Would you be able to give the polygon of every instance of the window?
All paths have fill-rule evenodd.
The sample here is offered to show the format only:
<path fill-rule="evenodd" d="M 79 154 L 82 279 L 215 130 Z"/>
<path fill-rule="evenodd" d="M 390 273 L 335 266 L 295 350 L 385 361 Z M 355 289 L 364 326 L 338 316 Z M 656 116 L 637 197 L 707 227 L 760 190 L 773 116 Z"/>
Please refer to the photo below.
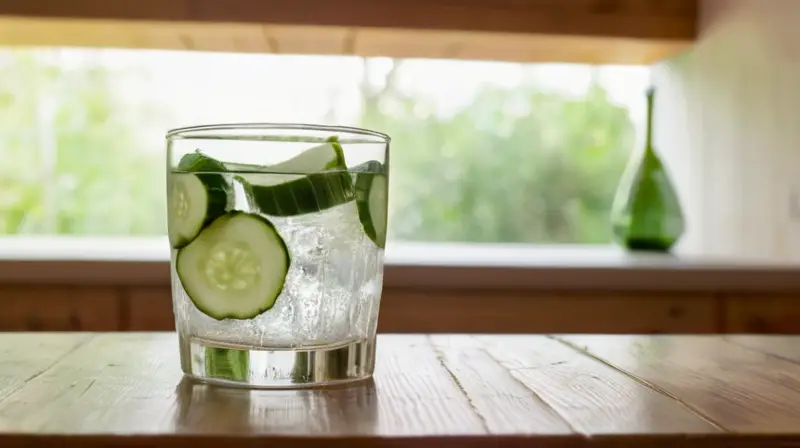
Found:
<path fill-rule="evenodd" d="M 390 201 L 390 240 L 407 242 L 525 243 L 530 244 L 609 244 L 608 214 L 616 185 L 644 123 L 643 92 L 649 80 L 649 68 L 637 67 L 429 60 L 399 60 L 345 56 L 305 56 L 56 48 L 52 49 L 4 49 L 0 55 L 0 235 L 158 236 L 165 234 L 164 133 L 169 128 L 196 124 L 230 122 L 310 122 L 361 126 L 385 132 L 393 136 Z"/>

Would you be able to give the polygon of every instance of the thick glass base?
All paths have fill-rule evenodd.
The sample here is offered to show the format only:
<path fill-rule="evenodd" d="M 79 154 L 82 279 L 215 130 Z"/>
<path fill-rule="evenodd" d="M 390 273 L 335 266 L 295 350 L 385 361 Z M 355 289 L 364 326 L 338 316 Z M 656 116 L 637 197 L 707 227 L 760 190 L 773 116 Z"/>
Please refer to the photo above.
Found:
<path fill-rule="evenodd" d="M 180 335 L 180 352 L 182 369 L 186 375 L 200 381 L 226 386 L 267 389 L 289 389 L 328 386 L 368 379 L 373 375 L 375 361 L 375 339 L 343 341 L 336 343 L 299 347 L 256 347 L 223 343 Z"/>

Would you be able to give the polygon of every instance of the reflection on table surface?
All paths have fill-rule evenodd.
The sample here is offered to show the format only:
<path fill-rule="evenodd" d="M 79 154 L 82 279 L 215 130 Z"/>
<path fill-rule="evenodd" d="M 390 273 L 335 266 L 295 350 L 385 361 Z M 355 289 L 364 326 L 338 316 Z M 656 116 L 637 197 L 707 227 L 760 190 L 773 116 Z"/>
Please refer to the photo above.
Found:
<path fill-rule="evenodd" d="M 184 376 L 176 388 L 177 407 L 174 416 L 174 429 L 180 433 L 229 434 L 267 433 L 292 434 L 336 434 L 343 430 L 373 433 L 378 425 L 378 403 L 374 380 L 370 379 L 360 383 L 321 389 L 287 390 L 257 390 L 212 386 Z"/>

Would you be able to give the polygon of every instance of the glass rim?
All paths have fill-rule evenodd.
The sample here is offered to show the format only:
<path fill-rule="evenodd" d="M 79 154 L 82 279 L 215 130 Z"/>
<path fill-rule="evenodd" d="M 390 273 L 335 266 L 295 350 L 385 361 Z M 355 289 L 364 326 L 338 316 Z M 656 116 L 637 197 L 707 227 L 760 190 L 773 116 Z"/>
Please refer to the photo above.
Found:
<path fill-rule="evenodd" d="M 195 133 L 204 134 L 201 138 L 223 140 L 238 139 L 235 135 L 221 133 L 215 136 L 214 132 L 247 130 L 254 131 L 265 131 L 264 136 L 269 136 L 268 131 L 311 131 L 326 132 L 379 138 L 380 142 L 387 144 L 392 140 L 387 134 L 369 129 L 350 126 L 330 125 L 299 123 L 266 123 L 236 123 L 218 124 L 198 125 L 169 129 L 166 134 L 166 139 L 183 138 L 190 139 L 200 137 L 191 135 Z M 294 137 L 303 137 L 300 133 Z"/>

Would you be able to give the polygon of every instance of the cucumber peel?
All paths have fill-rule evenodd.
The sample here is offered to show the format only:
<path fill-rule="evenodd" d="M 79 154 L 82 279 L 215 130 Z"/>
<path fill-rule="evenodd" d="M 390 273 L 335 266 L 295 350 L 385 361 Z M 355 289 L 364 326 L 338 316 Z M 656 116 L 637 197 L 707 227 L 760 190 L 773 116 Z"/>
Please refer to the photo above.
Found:
<path fill-rule="evenodd" d="M 169 177 L 169 192 L 170 198 L 168 212 L 168 235 L 172 247 L 179 249 L 190 243 L 200 232 L 207 225 L 215 219 L 224 214 L 227 206 L 229 191 L 228 185 L 224 177 L 218 174 L 202 173 L 172 173 Z"/>
<path fill-rule="evenodd" d="M 290 176 L 279 174 L 250 175 L 242 184 L 249 185 L 249 199 L 253 208 L 266 215 L 286 217 L 318 212 L 351 201 L 355 198 L 354 188 L 350 176 L 345 172 L 321 172 L 300 176 Z"/>
<path fill-rule="evenodd" d="M 388 180 L 381 163 L 373 160 L 353 168 L 357 172 L 355 180 L 355 195 L 359 219 L 366 234 L 378 247 L 385 248 L 387 224 L 388 188 Z"/>
<path fill-rule="evenodd" d="M 249 374 L 249 355 L 248 351 L 232 349 L 213 347 L 206 347 L 205 352 L 205 363 L 206 375 L 210 377 L 235 381 L 247 381 Z"/>
<path fill-rule="evenodd" d="M 353 200 L 355 196 L 352 181 L 346 170 L 343 150 L 336 137 L 330 137 L 327 143 L 312 147 L 298 155 L 281 163 L 261 168 L 264 174 L 248 174 L 243 183 L 249 186 L 251 202 L 262 213 L 274 216 L 293 216 L 321 211 Z"/>
<path fill-rule="evenodd" d="M 180 171 L 228 172 L 239 174 L 236 178 L 244 187 L 251 205 L 260 212 L 268 215 L 285 217 L 317 212 L 351 201 L 355 198 L 352 182 L 348 174 L 343 150 L 336 136 L 331 136 L 326 143 L 312 147 L 285 161 L 270 166 L 221 162 L 197 150 L 184 156 L 177 166 Z"/>
<path fill-rule="evenodd" d="M 328 138 L 326 143 L 312 147 L 291 158 L 275 164 L 269 165 L 261 165 L 234 163 L 220 163 L 223 169 L 228 171 L 243 172 L 258 172 L 275 173 L 302 174 L 339 169 L 346 170 L 346 165 L 343 149 L 338 141 L 338 137 L 333 136 Z"/>
<path fill-rule="evenodd" d="M 223 163 L 213 158 L 206 155 L 198 149 L 194 152 L 185 154 L 179 162 L 176 168 L 178 171 L 191 172 L 225 172 L 226 170 Z"/>

